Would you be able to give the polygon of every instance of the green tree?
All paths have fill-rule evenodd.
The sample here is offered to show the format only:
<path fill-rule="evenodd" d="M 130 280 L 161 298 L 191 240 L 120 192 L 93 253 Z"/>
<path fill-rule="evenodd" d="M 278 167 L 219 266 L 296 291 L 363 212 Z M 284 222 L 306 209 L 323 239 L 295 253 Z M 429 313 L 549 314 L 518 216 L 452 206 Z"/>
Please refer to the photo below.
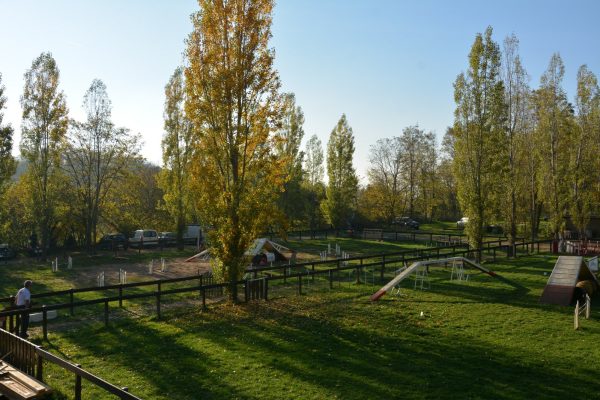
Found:
<path fill-rule="evenodd" d="M 554 54 L 551 59 L 548 68 L 541 77 L 540 88 L 535 92 L 536 132 L 537 144 L 536 148 L 539 159 L 539 181 L 541 197 L 549 216 L 550 228 L 553 235 L 557 239 L 564 226 L 569 196 L 569 153 L 570 139 L 573 129 L 573 110 L 561 85 L 564 74 L 564 66 L 560 55 Z"/>
<path fill-rule="evenodd" d="M 59 90 L 59 70 L 55 61 L 50 53 L 43 53 L 34 60 L 30 68 L 25 74 L 25 82 L 21 105 L 23 110 L 22 121 L 21 155 L 28 160 L 32 186 L 30 192 L 33 200 L 35 216 L 41 236 L 41 241 L 43 257 L 46 257 L 50 236 L 50 229 L 54 221 L 55 213 L 55 203 L 58 196 L 57 187 L 57 179 L 60 173 L 60 155 L 68 125 L 68 112 L 63 92 Z"/>
<path fill-rule="evenodd" d="M 405 203 L 405 186 L 402 178 L 404 145 L 402 139 L 398 137 L 379 139 L 375 144 L 371 146 L 369 158 L 370 166 L 368 172 L 369 184 L 365 190 L 371 197 L 363 196 L 363 202 L 369 201 L 368 207 L 363 207 L 367 211 L 373 204 L 369 203 L 374 201 L 375 205 L 369 215 L 369 216 L 384 220 L 388 223 L 392 223 L 404 209 Z"/>
<path fill-rule="evenodd" d="M 259 233 L 263 232 L 276 211 L 276 200 L 287 176 L 281 172 L 287 162 L 275 156 L 273 149 L 281 139 L 275 132 L 280 125 L 281 109 L 280 83 L 277 72 L 273 67 L 274 51 L 270 47 L 273 0 L 238 0 L 222 1 L 200 0 L 200 11 L 193 15 L 194 30 L 187 41 L 186 93 L 185 110 L 192 123 L 196 143 L 192 168 L 194 178 L 193 194 L 203 222 L 215 228 L 208 233 L 214 262 L 214 273 L 231 283 L 230 300 L 237 302 L 237 279 L 241 278 L 246 264 L 245 251 Z"/>
<path fill-rule="evenodd" d="M 420 188 L 419 175 L 424 163 L 425 132 L 417 126 L 410 126 L 403 129 L 400 139 L 402 150 L 400 156 L 400 160 L 402 175 L 402 179 L 404 183 L 404 189 L 407 193 L 407 211 L 410 217 L 415 217 L 415 205 Z"/>
<path fill-rule="evenodd" d="M 0 74 L 0 193 L 16 169 L 16 162 L 11 153 L 13 145 L 13 134 L 14 132 L 12 126 L 9 124 L 4 125 L 3 122 L 4 113 L 3 112 L 7 99 L 4 95 L 5 88 L 2 83 L 2 74 Z"/>
<path fill-rule="evenodd" d="M 448 127 L 442 141 L 440 153 L 440 159 L 437 168 L 438 191 L 439 195 L 440 207 L 438 216 L 442 219 L 456 220 L 461 217 L 459 203 L 457 195 L 456 180 L 453 171 L 453 167 L 455 140 L 454 128 Z"/>
<path fill-rule="evenodd" d="M 181 67 L 175 70 L 165 88 L 164 123 L 165 134 L 162 141 L 163 161 L 163 168 L 159 176 L 159 185 L 164 192 L 164 202 L 167 210 L 174 220 L 177 237 L 177 245 L 179 249 L 183 249 L 183 240 L 186 224 L 192 213 L 192 200 L 190 196 L 190 165 L 193 149 L 193 143 L 192 126 L 185 113 L 184 107 L 185 101 L 185 84 L 183 71 Z"/>
<path fill-rule="evenodd" d="M 116 186 L 109 194 L 105 204 L 101 222 L 101 231 L 105 229 L 112 231 L 116 230 L 129 235 L 137 229 L 145 229 L 152 228 L 161 229 L 161 227 L 170 225 L 172 220 L 161 203 L 164 193 L 158 185 L 158 177 L 162 168 L 138 157 L 130 163 L 122 178 L 122 184 Z"/>
<path fill-rule="evenodd" d="M 283 171 L 286 175 L 286 181 L 282 192 L 279 197 L 278 202 L 279 207 L 286 217 L 292 224 L 300 222 L 304 215 L 306 194 L 303 192 L 302 183 L 303 175 L 302 164 L 304 153 L 300 150 L 301 142 L 304 136 L 303 123 L 304 125 L 304 115 L 300 106 L 296 106 L 294 94 L 289 93 L 284 95 L 283 102 L 283 117 L 281 123 L 281 127 L 278 133 L 282 140 L 276 142 L 275 153 L 279 158 L 287 160 L 286 161 Z"/>
<path fill-rule="evenodd" d="M 520 204 L 520 198 L 519 193 L 524 192 L 527 185 L 527 177 L 523 172 L 523 165 L 519 162 L 524 159 L 519 152 L 526 148 L 527 131 L 531 128 L 529 114 L 529 108 L 530 90 L 528 86 L 529 77 L 522 65 L 518 52 L 519 41 L 514 34 L 504 39 L 504 46 L 502 75 L 504 84 L 504 95 L 506 111 L 505 145 L 501 147 L 506 151 L 501 155 L 504 159 L 504 166 L 501 185 L 504 189 L 501 194 L 503 207 L 501 207 L 501 214 L 507 225 L 506 231 L 511 247 L 515 244 L 517 233 L 518 212 Z"/>
<path fill-rule="evenodd" d="M 571 137 L 570 164 L 569 173 L 571 182 L 569 208 L 571 218 L 581 237 L 586 237 L 585 228 L 589 222 L 599 179 L 598 166 L 597 161 L 600 150 L 599 140 L 600 136 L 600 91 L 596 76 L 584 65 L 579 68 L 577 76 L 577 94 L 576 99 L 577 123 Z"/>
<path fill-rule="evenodd" d="M 323 224 L 324 220 L 320 205 L 325 197 L 324 172 L 324 167 L 323 165 L 324 159 L 322 143 L 315 134 L 307 141 L 304 162 L 303 185 L 307 193 L 306 212 L 308 223 L 310 229 L 317 229 Z"/>
<path fill-rule="evenodd" d="M 354 144 L 354 138 L 352 130 L 344 113 L 330 135 L 327 150 L 327 172 L 329 180 L 326 191 L 326 200 L 321 204 L 323 211 L 328 223 L 337 228 L 344 227 L 350 223 L 355 209 L 355 203 L 357 192 L 358 180 L 353 166 Z"/>
<path fill-rule="evenodd" d="M 418 172 L 418 187 L 417 208 L 420 214 L 429 220 L 432 220 L 436 209 L 440 203 L 439 193 L 438 170 L 438 151 L 436 147 L 436 138 L 433 132 L 424 133 L 419 149 L 420 165 Z"/>
<path fill-rule="evenodd" d="M 488 26 L 484 35 L 478 34 L 469 53 L 469 68 L 466 74 L 462 73 L 458 76 L 454 84 L 456 105 L 454 130 L 454 173 L 456 178 L 458 195 L 462 210 L 469 219 L 466 230 L 472 248 L 481 248 L 483 236 L 483 225 L 493 208 L 497 189 L 498 172 L 502 167 L 498 154 L 503 152 L 504 121 L 505 117 L 503 93 L 503 85 L 500 79 L 500 52 L 498 44 L 492 40 L 492 28 Z"/>
<path fill-rule="evenodd" d="M 85 246 L 91 254 L 95 249 L 98 222 L 103 211 L 105 203 L 111 190 L 118 184 L 122 182 L 127 169 L 138 153 L 139 135 L 131 135 L 127 129 L 115 127 L 111 120 L 111 102 L 108 96 L 105 85 L 101 80 L 95 79 L 85 94 L 83 104 L 87 119 L 82 124 L 73 120 L 68 137 L 68 147 L 64 155 L 64 170 L 75 190 L 77 209 L 83 223 Z"/>

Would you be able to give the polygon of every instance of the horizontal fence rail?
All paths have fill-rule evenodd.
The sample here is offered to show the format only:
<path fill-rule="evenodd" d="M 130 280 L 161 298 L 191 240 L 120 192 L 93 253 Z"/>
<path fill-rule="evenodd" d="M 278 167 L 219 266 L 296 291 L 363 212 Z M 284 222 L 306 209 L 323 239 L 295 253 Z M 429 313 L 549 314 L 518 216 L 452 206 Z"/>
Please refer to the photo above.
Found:
<path fill-rule="evenodd" d="M 428 231 L 409 229 L 392 230 L 365 228 L 363 229 L 333 229 L 311 230 L 299 230 L 286 232 L 287 239 L 296 238 L 299 240 L 308 239 L 317 239 L 321 238 L 325 239 L 344 238 L 390 240 L 404 240 L 408 239 L 414 241 L 418 240 L 425 241 L 428 237 L 430 242 L 435 240 L 436 236 L 440 240 L 455 241 L 466 243 L 467 235 L 459 232 L 451 233 L 444 231 Z M 502 239 L 507 240 L 506 236 L 502 234 L 483 235 L 483 239 L 490 238 L 498 240 Z M 281 238 L 280 233 L 269 231 L 261 234 L 261 236 L 272 238 Z M 524 238 L 517 238 L 517 240 L 524 240 Z"/>

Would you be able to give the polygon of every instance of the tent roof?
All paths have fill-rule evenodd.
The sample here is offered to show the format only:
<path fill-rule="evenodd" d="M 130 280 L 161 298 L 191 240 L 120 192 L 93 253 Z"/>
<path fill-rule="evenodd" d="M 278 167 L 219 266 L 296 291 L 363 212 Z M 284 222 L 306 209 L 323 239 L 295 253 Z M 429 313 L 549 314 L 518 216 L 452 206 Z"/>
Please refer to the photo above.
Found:
<path fill-rule="evenodd" d="M 294 253 L 294 251 L 286 247 L 272 241 L 266 238 L 257 238 L 253 243 L 248 249 L 245 253 L 245 255 L 250 256 L 254 256 L 260 254 L 265 250 L 269 252 L 276 253 L 284 259 L 288 259 L 281 253 L 286 252 Z"/>

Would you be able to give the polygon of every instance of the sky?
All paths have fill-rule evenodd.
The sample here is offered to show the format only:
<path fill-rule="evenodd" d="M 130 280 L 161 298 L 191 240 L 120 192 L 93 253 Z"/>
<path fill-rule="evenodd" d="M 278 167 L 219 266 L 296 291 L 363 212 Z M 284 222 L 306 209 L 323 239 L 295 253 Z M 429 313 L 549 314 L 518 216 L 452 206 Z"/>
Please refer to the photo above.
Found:
<path fill-rule="evenodd" d="M 378 139 L 400 135 L 404 127 L 418 124 L 421 129 L 435 132 L 440 142 L 447 127 L 453 124 L 453 83 L 459 73 L 467 69 L 467 56 L 476 34 L 491 24 L 497 43 L 513 32 L 519 38 L 521 58 L 535 88 L 553 53 L 559 52 L 565 64 L 564 87 L 572 101 L 575 95 L 577 69 L 585 63 L 594 74 L 600 74 L 599 23 L 600 1 L 511 0 L 493 1 L 279 0 L 275 6 L 271 44 L 276 50 L 275 68 L 279 71 L 283 91 L 294 92 L 305 116 L 305 141 L 314 134 L 320 138 L 325 150 L 329 135 L 342 114 L 346 114 L 355 136 L 355 167 L 363 183 L 368 169 L 369 149 Z M 189 17 L 199 6 L 194 0 L 52 0 L 0 0 L 0 71 L 8 100 L 5 118 L 15 129 L 15 155 L 20 141 L 21 110 L 19 101 L 23 88 L 23 75 L 40 52 L 51 51 L 61 71 L 61 83 L 72 118 L 83 119 L 82 97 L 94 78 L 103 79 L 113 106 L 113 122 L 143 136 L 142 154 L 151 162 L 161 165 L 160 143 L 163 133 L 164 86 L 176 67 L 183 62 L 184 42 L 192 27 Z"/>

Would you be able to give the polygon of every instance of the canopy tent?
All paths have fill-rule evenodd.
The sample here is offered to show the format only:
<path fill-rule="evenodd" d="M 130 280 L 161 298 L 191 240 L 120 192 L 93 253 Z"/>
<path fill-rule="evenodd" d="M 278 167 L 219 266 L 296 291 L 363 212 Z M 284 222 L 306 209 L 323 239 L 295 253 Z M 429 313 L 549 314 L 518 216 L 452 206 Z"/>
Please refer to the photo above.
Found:
<path fill-rule="evenodd" d="M 266 238 L 260 238 L 255 240 L 245 253 L 246 256 L 250 257 L 254 260 L 255 257 L 262 257 L 264 254 L 267 258 L 272 257 L 269 261 L 289 261 L 293 264 L 296 258 L 296 252 L 286 247 L 272 241 Z M 187 262 L 197 259 L 207 260 L 210 256 L 210 250 L 207 249 L 187 259 L 186 262 Z M 289 254 L 287 256 L 283 253 Z"/>
<path fill-rule="evenodd" d="M 253 258 L 260 255 L 264 254 L 268 256 L 269 253 L 274 255 L 274 261 L 289 261 L 287 260 L 295 261 L 296 252 L 286 247 L 272 241 L 266 238 L 257 238 L 245 253 L 245 255 Z M 289 253 L 289 256 L 284 255 L 284 253 Z"/>

